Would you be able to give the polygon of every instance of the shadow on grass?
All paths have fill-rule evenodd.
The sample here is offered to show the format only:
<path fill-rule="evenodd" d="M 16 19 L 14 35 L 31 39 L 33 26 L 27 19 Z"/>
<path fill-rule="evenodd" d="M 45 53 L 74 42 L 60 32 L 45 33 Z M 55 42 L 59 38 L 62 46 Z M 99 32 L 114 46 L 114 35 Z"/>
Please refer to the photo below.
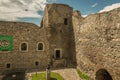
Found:
<path fill-rule="evenodd" d="M 58 80 L 55 78 L 50 78 L 50 80 Z"/>

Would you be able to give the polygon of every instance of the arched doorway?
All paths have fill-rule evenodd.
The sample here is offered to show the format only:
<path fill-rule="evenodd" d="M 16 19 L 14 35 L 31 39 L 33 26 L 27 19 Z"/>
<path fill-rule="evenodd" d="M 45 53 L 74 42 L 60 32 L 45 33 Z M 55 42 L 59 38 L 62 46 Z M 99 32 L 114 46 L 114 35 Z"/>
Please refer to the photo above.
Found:
<path fill-rule="evenodd" d="M 96 72 L 96 76 L 95 79 L 98 80 L 113 80 L 111 76 L 108 72 L 108 71 L 104 69 L 100 69 Z"/>

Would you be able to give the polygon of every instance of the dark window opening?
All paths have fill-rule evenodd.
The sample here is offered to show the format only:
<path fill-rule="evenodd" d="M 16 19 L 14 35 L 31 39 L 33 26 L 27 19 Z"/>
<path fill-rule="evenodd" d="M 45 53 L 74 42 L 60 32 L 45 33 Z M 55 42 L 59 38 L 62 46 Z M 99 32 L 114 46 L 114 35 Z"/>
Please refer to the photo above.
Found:
<path fill-rule="evenodd" d="M 27 51 L 27 44 L 26 43 L 22 43 L 21 46 L 21 50 L 25 51 L 26 49 Z"/>
<path fill-rule="evenodd" d="M 6 67 L 9 68 L 10 68 L 10 64 L 6 64 Z"/>
<path fill-rule="evenodd" d="M 68 22 L 67 18 L 64 18 L 64 24 L 67 25 L 68 23 Z"/>
<path fill-rule="evenodd" d="M 56 59 L 60 59 L 60 50 L 56 50 L 56 54 L 55 55 Z"/>
<path fill-rule="evenodd" d="M 38 50 L 43 50 L 43 45 L 44 44 L 40 43 L 38 45 Z"/>
<path fill-rule="evenodd" d="M 59 31 L 62 33 L 62 30 Z"/>
<path fill-rule="evenodd" d="M 96 80 L 113 80 L 111 76 L 107 71 L 108 70 L 102 69 L 98 70 L 96 73 L 96 78 L 95 76 Z"/>
<path fill-rule="evenodd" d="M 39 64 L 39 62 L 36 61 L 35 64 L 37 67 Z"/>

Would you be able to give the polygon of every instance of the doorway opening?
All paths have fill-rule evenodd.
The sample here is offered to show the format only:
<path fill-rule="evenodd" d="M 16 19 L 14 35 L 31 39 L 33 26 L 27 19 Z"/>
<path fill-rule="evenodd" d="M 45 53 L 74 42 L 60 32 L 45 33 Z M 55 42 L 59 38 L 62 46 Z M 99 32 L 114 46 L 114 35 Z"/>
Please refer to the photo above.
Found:
<path fill-rule="evenodd" d="M 111 76 L 107 70 L 103 69 L 99 69 L 96 73 L 96 75 L 95 79 L 98 80 L 113 80 Z"/>
<path fill-rule="evenodd" d="M 55 53 L 55 57 L 56 59 L 60 59 L 61 50 L 60 52 L 60 50 L 56 50 Z"/>

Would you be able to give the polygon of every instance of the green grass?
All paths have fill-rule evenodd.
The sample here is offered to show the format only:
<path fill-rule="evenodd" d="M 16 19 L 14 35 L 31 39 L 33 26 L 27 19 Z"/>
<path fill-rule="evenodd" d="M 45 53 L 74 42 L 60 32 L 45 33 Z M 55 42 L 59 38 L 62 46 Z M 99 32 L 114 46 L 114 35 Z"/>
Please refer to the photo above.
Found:
<path fill-rule="evenodd" d="M 77 73 L 78 73 L 80 78 L 84 80 L 90 80 L 89 76 L 85 74 L 78 69 L 77 68 Z"/>
<path fill-rule="evenodd" d="M 44 72 L 42 73 L 38 73 L 36 77 L 36 74 L 33 74 L 32 76 L 32 80 L 46 80 L 46 73 Z M 62 76 L 61 77 L 58 73 L 52 72 L 51 73 L 51 79 L 49 80 L 64 80 Z"/>

